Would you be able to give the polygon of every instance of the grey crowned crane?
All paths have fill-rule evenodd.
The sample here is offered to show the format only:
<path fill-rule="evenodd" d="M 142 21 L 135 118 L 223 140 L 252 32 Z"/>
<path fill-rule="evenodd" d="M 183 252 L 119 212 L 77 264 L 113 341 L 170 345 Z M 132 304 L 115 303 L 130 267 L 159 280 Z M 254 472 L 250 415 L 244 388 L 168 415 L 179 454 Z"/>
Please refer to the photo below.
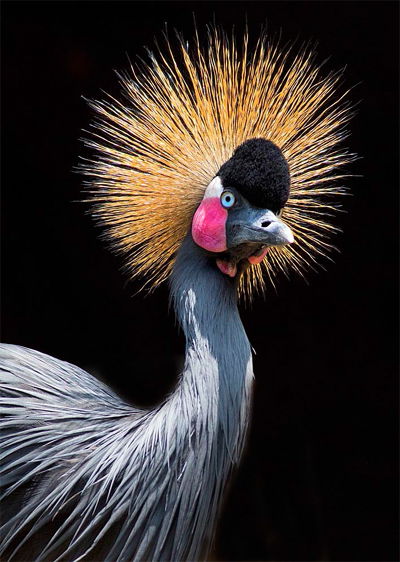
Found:
<path fill-rule="evenodd" d="M 123 103 L 113 98 L 90 103 L 97 115 L 88 141 L 93 157 L 83 165 L 94 217 L 103 225 L 116 250 L 125 254 L 130 275 L 143 276 L 146 287 L 155 287 L 168 278 L 174 310 L 186 337 L 185 365 L 173 392 L 159 405 L 147 410 L 133 407 L 92 376 L 74 365 L 16 345 L 1 345 L 0 357 L 2 388 L 2 527 L 1 552 L 5 560 L 179 561 L 205 559 L 210 546 L 221 501 L 229 475 L 240 459 L 249 419 L 253 376 L 251 348 L 238 312 L 237 299 L 251 299 L 280 273 L 301 273 L 331 248 L 328 236 L 336 230 L 328 218 L 336 209 L 336 197 L 345 191 L 336 181 L 344 176 L 338 169 L 352 160 L 352 155 L 340 148 L 351 111 L 336 93 L 340 73 L 322 76 L 312 53 L 303 49 L 296 57 L 261 37 L 251 52 L 246 34 L 239 43 L 214 27 L 209 32 L 205 49 L 197 37 L 190 48 L 181 39 L 175 51 L 169 42 L 150 57 L 149 64 L 135 67 L 120 77 L 125 96 Z"/>

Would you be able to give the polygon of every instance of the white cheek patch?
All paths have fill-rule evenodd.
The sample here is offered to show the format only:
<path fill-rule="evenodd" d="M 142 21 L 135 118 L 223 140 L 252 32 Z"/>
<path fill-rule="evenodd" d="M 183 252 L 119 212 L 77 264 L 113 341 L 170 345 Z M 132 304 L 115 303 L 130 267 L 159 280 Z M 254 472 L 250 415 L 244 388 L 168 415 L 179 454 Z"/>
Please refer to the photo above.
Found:
<path fill-rule="evenodd" d="M 220 198 L 221 195 L 224 190 L 221 180 L 219 176 L 216 176 L 210 183 L 206 189 L 204 195 L 203 199 L 214 197 Z"/>

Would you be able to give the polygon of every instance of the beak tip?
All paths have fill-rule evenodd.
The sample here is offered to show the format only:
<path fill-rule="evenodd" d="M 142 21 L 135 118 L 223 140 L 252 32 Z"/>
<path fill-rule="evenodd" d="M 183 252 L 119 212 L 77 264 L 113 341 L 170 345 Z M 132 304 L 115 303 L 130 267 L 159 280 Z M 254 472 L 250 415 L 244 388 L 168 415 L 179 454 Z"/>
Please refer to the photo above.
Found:
<path fill-rule="evenodd" d="M 278 232 L 279 230 L 281 240 L 281 244 L 284 245 L 292 244 L 295 240 L 294 241 L 294 236 L 292 230 L 285 224 L 281 222 L 280 221 L 278 228 Z"/>

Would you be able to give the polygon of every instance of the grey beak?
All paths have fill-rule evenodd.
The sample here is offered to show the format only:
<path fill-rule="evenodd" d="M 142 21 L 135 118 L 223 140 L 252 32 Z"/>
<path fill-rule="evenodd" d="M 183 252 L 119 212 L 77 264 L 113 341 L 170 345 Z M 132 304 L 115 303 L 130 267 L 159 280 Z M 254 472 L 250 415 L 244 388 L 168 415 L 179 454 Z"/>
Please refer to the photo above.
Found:
<path fill-rule="evenodd" d="M 245 243 L 258 243 L 265 246 L 279 246 L 293 243 L 294 239 L 293 235 L 289 227 L 276 216 L 273 212 L 269 210 L 248 207 L 242 208 L 230 215 L 227 224 L 227 239 L 228 247 L 233 247 Z"/>

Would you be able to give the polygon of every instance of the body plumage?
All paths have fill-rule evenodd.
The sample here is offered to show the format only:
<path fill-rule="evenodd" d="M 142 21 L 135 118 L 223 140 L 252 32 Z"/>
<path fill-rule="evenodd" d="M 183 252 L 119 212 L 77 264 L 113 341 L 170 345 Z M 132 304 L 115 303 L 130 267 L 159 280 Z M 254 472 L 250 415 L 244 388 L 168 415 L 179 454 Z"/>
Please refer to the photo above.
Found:
<path fill-rule="evenodd" d="M 187 340 L 186 362 L 178 389 L 161 405 L 149 411 L 136 409 L 124 403 L 104 385 L 79 368 L 37 352 L 16 346 L 2 346 L 1 365 L 8 408 L 13 408 L 12 417 L 5 429 L 10 438 L 7 448 L 8 457 L 1 467 L 11 495 L 34 474 L 47 474 L 43 479 L 28 486 L 23 498 L 19 495 L 14 507 L 15 514 L 5 521 L 6 541 L 18 549 L 15 554 L 19 561 L 23 552 L 28 559 L 77 559 L 83 555 L 92 560 L 193 560 L 203 554 L 212 537 L 217 511 L 224 486 L 233 465 L 238 464 L 247 426 L 253 373 L 250 347 L 238 314 L 236 303 L 236 289 L 204 260 L 189 238 L 181 249 L 172 279 L 172 292 L 177 312 Z M 60 528 L 51 537 L 45 531 L 54 518 Z M 24 533 L 30 540 L 25 545 L 20 542 Z M 35 435 L 36 448 L 32 449 L 31 442 Z M 128 523 L 121 528 L 121 518 Z M 25 399 L 21 405 L 21 390 Z"/>

